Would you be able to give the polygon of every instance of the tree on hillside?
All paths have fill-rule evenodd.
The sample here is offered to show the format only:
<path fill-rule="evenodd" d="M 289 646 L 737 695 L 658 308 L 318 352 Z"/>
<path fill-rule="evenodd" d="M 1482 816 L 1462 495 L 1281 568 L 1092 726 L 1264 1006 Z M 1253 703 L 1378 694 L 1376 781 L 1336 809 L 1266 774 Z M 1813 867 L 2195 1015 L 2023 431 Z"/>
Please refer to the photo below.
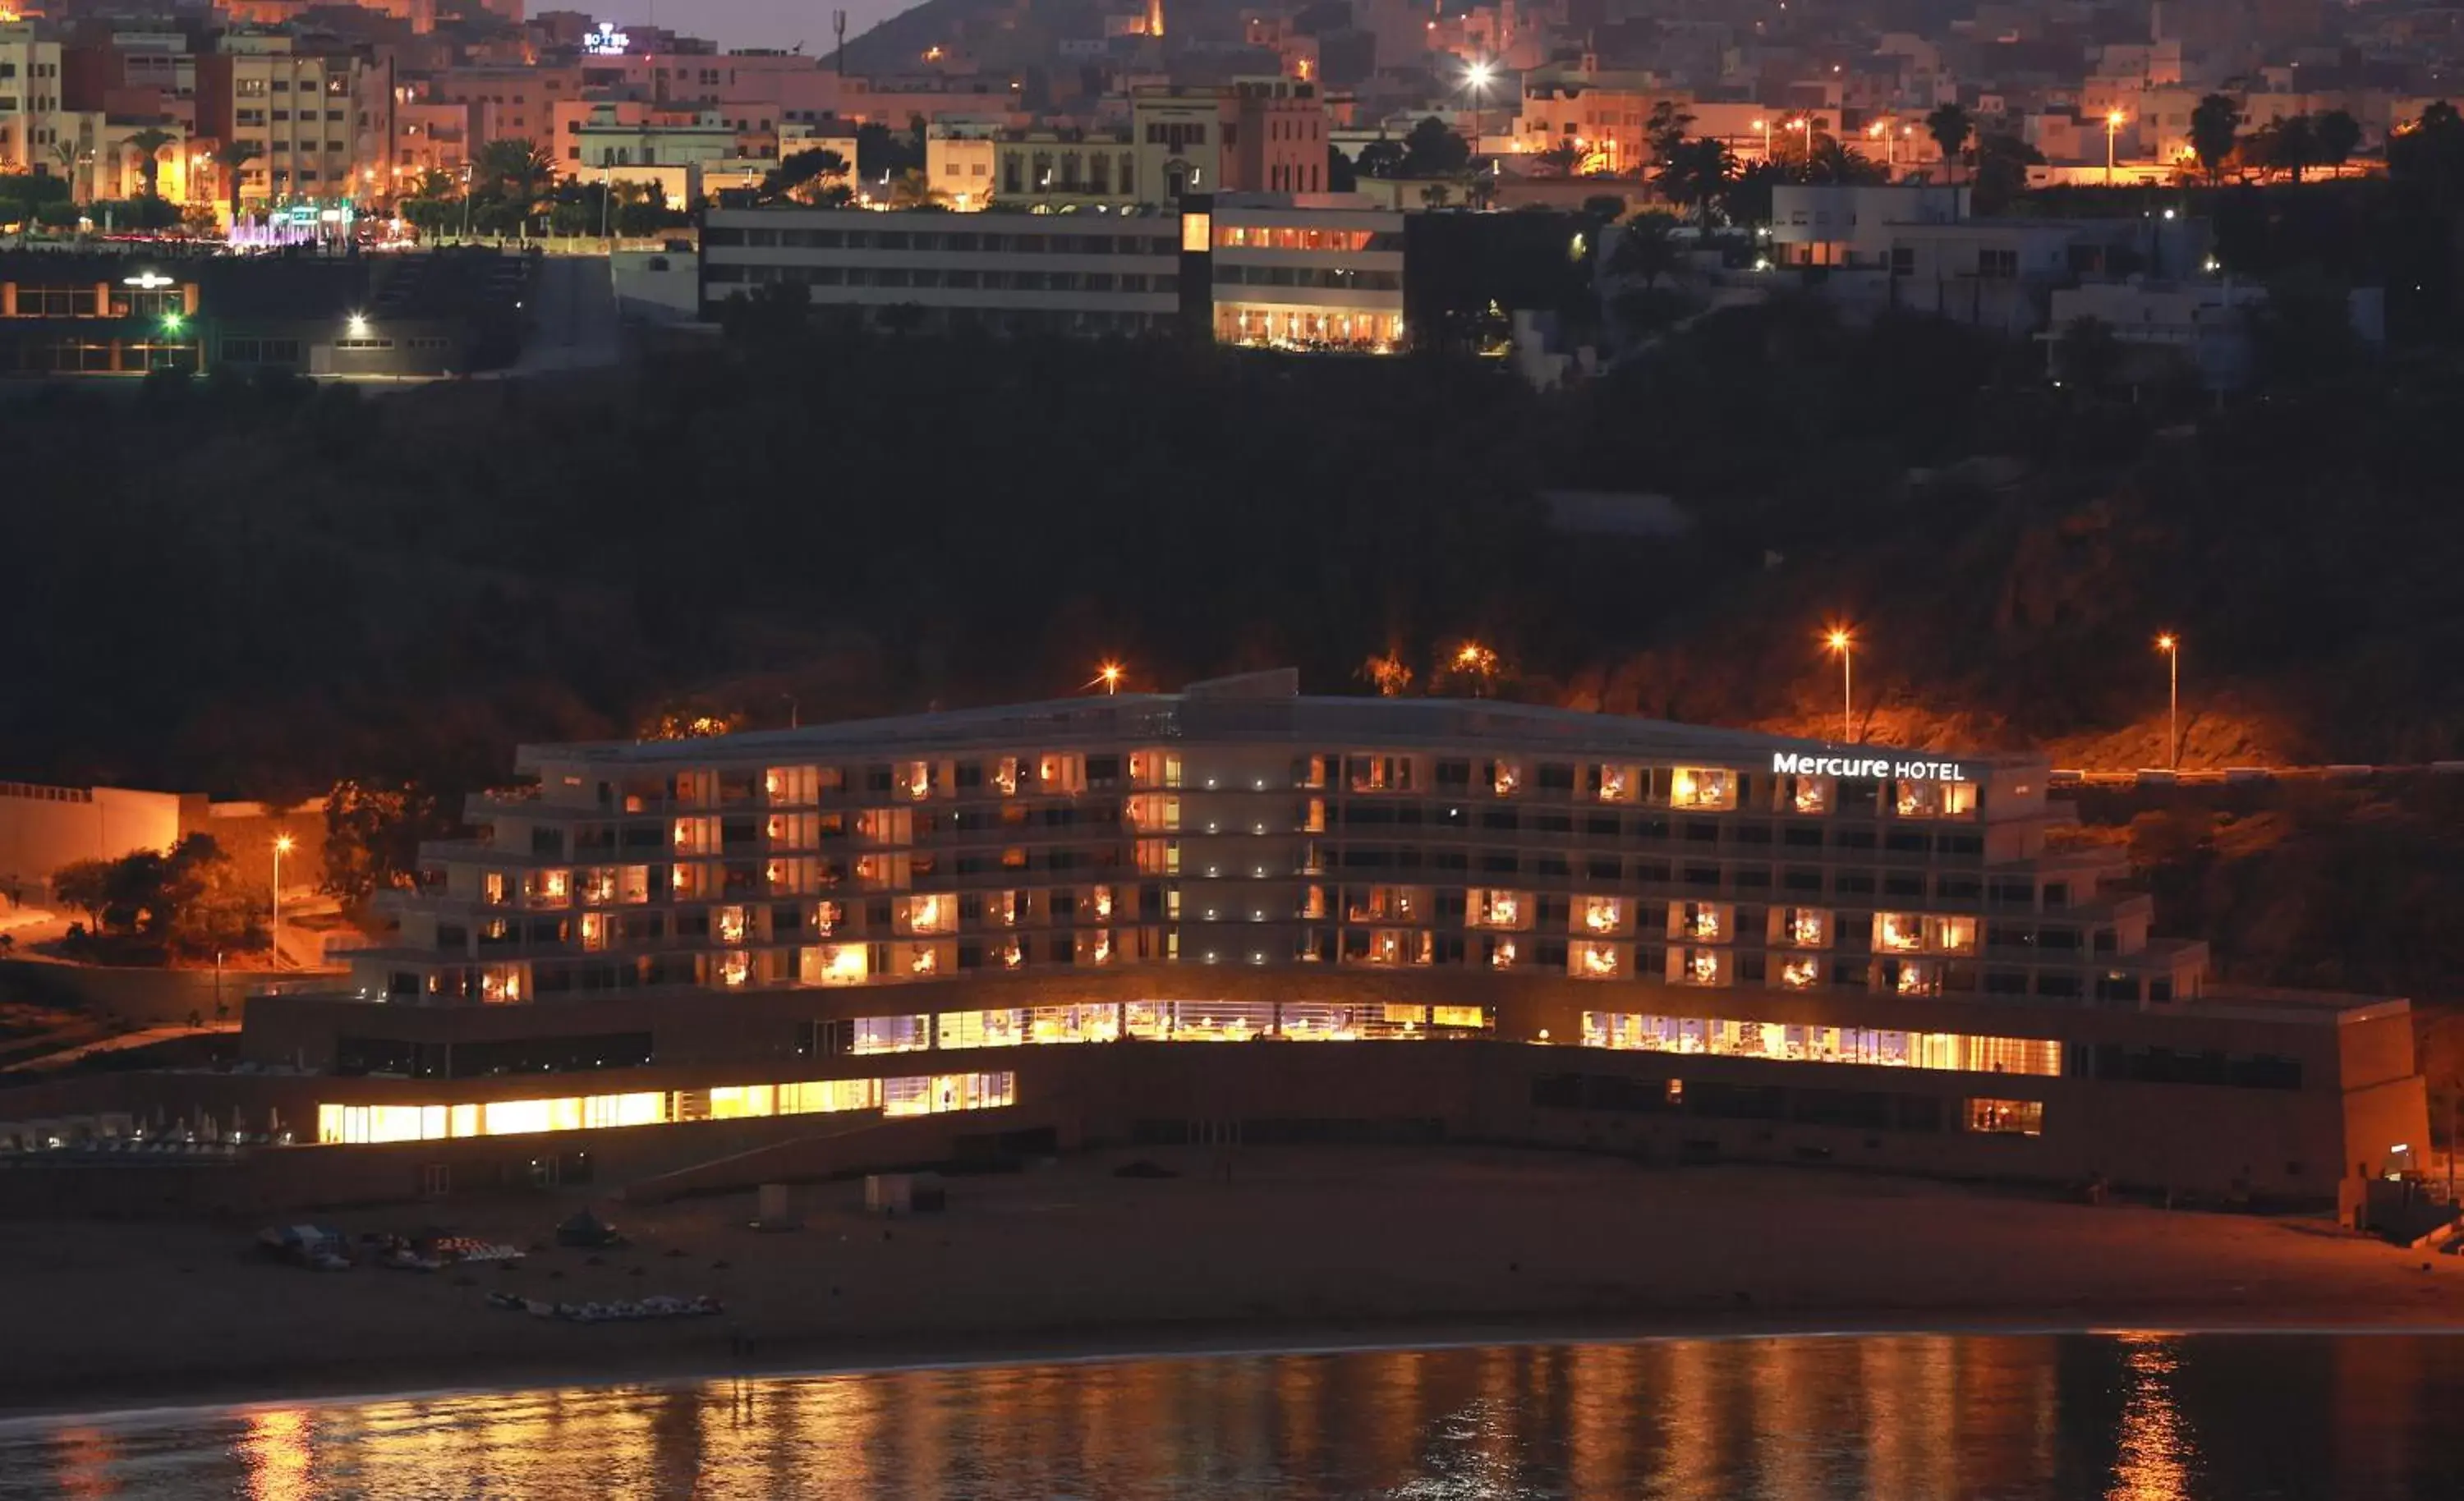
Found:
<path fill-rule="evenodd" d="M 84 914 L 90 930 L 101 930 L 103 916 L 111 903 L 111 867 L 108 861 L 88 859 L 71 862 L 53 873 L 51 883 L 54 902 Z"/>
<path fill-rule="evenodd" d="M 1575 174 L 1586 155 L 1572 138 L 1564 138 L 1557 144 L 1538 153 L 1532 159 L 1535 166 L 1552 175 L 1571 176 Z"/>
<path fill-rule="evenodd" d="M 781 159 L 780 165 L 766 173 L 756 190 L 756 201 L 766 206 L 786 199 L 808 204 L 819 202 L 823 194 L 833 185 L 843 189 L 850 165 L 840 153 L 826 148 L 815 147 L 792 153 Z"/>
<path fill-rule="evenodd" d="M 1661 163 L 1668 163 L 1687 141 L 1686 131 L 1697 118 L 1672 99 L 1662 99 L 1655 103 L 1646 120 L 1645 136 L 1652 148 L 1654 160 Z"/>
<path fill-rule="evenodd" d="M 159 128 L 149 127 L 133 134 L 124 141 L 123 145 L 138 152 L 143 182 L 143 196 L 151 199 L 159 197 L 160 151 L 178 138 Z"/>
<path fill-rule="evenodd" d="M 434 168 L 424 171 L 398 206 L 398 214 L 423 235 L 438 236 L 459 220 L 462 199 L 460 184 L 452 174 Z"/>
<path fill-rule="evenodd" d="M 517 235 L 527 235 L 533 219 L 547 200 L 559 172 L 553 158 L 536 142 L 526 138 L 509 138 L 485 142 L 472 162 L 474 207 L 483 206 L 481 211 L 500 232 L 509 228 Z"/>
<path fill-rule="evenodd" d="M 1403 141 L 1404 154 L 1401 175 L 1413 177 L 1444 177 L 1462 170 L 1470 161 L 1471 151 L 1464 140 L 1436 116 L 1428 116 L 1418 121 Z"/>
<path fill-rule="evenodd" d="M 1938 106 L 1925 117 L 1925 127 L 1941 150 L 1947 179 L 1953 163 L 1960 161 L 1974 129 L 1972 120 L 1967 111 L 1956 102 L 1947 102 Z"/>
<path fill-rule="evenodd" d="M 1354 164 L 1357 175 L 1377 178 L 1389 178 L 1401 175 L 1406 153 L 1401 143 L 1382 136 L 1364 144 L 1359 151 Z"/>
<path fill-rule="evenodd" d="M 1998 213 L 2026 192 L 2028 166 L 2043 164 L 2045 159 L 2039 151 L 2015 135 L 1997 133 L 1981 137 L 1976 145 L 1973 172 L 1973 207 L 1979 214 Z"/>
<path fill-rule="evenodd" d="M 332 787 L 324 804 L 323 876 L 319 889 L 353 904 L 363 903 L 380 890 L 407 888 L 414 883 L 419 841 L 448 838 L 454 823 L 433 794 L 414 784 L 391 784 L 344 780 Z"/>
<path fill-rule="evenodd" d="M 913 168 L 895 176 L 890 185 L 891 206 L 900 209 L 947 209 L 947 194 L 933 186 L 927 174 L 921 168 Z"/>
<path fill-rule="evenodd" d="M 2189 141 L 2202 171 L 2211 185 L 2220 180 L 2222 168 L 2234 150 L 2243 118 L 2239 105 L 2230 95 L 2211 93 L 2203 97 L 2190 113 Z"/>
<path fill-rule="evenodd" d="M 2327 111 L 2316 119 L 2314 129 L 2318 150 L 2317 163 L 2330 167 L 2334 175 L 2341 177 L 2343 166 L 2351 160 L 2361 144 L 2364 130 L 2357 119 L 2344 109 Z"/>
<path fill-rule="evenodd" d="M 1736 173 L 1736 161 L 1725 142 L 1710 137 L 1680 142 L 1663 158 L 1652 177 L 1653 184 L 1667 201 L 1696 210 L 1699 222 L 1707 223 L 1711 206 L 1723 198 Z"/>

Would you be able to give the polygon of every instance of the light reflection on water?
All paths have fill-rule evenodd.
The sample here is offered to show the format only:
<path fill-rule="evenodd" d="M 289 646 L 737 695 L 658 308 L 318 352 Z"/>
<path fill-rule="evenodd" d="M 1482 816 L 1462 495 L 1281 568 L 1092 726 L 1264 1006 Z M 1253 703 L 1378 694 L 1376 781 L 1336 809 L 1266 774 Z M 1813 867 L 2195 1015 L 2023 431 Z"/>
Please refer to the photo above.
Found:
<path fill-rule="evenodd" d="M 1592 1496 L 1779 1501 L 1888 1501 L 2049 1496 L 2172 1501 L 2274 1496 L 2464 1497 L 2464 1336 L 1927 1336 L 1671 1341 L 1133 1360 L 472 1395 L 0 1424 L 0 1497 L 299 1500 L 324 1496 L 579 1498 L 747 1495 L 973 1501 L 995 1497 L 1481 1501 Z"/>

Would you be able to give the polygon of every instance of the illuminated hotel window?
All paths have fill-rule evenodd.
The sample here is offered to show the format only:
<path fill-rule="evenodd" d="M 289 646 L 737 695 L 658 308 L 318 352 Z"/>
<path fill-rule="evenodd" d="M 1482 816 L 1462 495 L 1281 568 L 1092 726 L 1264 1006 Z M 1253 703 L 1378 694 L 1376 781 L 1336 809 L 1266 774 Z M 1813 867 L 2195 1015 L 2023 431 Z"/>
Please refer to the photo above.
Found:
<path fill-rule="evenodd" d="M 932 763 L 920 760 L 904 762 L 899 769 L 898 783 L 905 794 L 913 799 L 921 799 L 931 796 L 935 787 L 935 769 Z"/>
<path fill-rule="evenodd" d="M 1899 816 L 1910 818 L 1951 818 L 1970 816 L 1977 808 L 1977 787 L 1974 783 L 1903 779 L 1896 783 L 1895 810 Z"/>
<path fill-rule="evenodd" d="M 1670 903 L 1671 936 L 1705 943 L 1726 943 L 1733 937 L 1733 907 L 1727 903 L 1675 902 Z"/>
<path fill-rule="evenodd" d="M 1085 1004 L 1034 1008 L 1026 1013 L 1029 1040 L 1035 1043 L 1107 1042 L 1117 1040 L 1121 1034 L 1120 1007 L 1110 1004 Z"/>
<path fill-rule="evenodd" d="M 1528 927 L 1531 922 L 1532 903 L 1528 894 L 1500 888 L 1472 888 L 1466 894 L 1466 925 L 1473 927 L 1495 929 L 1518 929 Z"/>
<path fill-rule="evenodd" d="M 1671 947 L 1668 953 L 1665 978 L 1672 984 L 1698 986 L 1726 986 L 1730 978 L 1730 956 L 1723 948 Z"/>
<path fill-rule="evenodd" d="M 894 904 L 894 916 L 899 930 L 917 935 L 940 935 L 956 932 L 957 925 L 957 898 L 953 894 L 919 894 L 899 899 Z"/>
<path fill-rule="evenodd" d="M 493 966 L 482 970 L 481 992 L 483 1003 L 518 1003 L 523 998 L 522 968 L 518 966 Z"/>
<path fill-rule="evenodd" d="M 1714 1018 L 1587 1012 L 1583 1021 L 1586 1044 L 1619 1049 L 1976 1073 L 2059 1077 L 2062 1045 L 2053 1040 L 1786 1024 Z"/>
<path fill-rule="evenodd" d="M 935 1047 L 943 1049 L 1016 1046 L 1027 1041 L 1025 1012 L 1020 1009 L 938 1013 L 935 1019 Z"/>
<path fill-rule="evenodd" d="M 1640 769 L 1634 765 L 1603 764 L 1595 768 L 1595 783 L 1598 800 L 1605 803 L 1626 803 L 1639 800 L 1642 782 Z"/>
<path fill-rule="evenodd" d="M 911 977 L 920 978 L 938 973 L 941 968 L 939 953 L 934 946 L 927 944 L 912 944 L 904 946 L 903 972 Z"/>
<path fill-rule="evenodd" d="M 1939 995 L 1945 987 L 1943 971 L 1938 962 L 1913 959 L 1887 962 L 1897 968 L 1890 987 L 1895 993 L 1905 995 Z"/>
<path fill-rule="evenodd" d="M 1876 913 L 1873 922 L 1873 946 L 1880 952 L 1973 953 L 1976 946 L 1976 926 L 1974 919 L 1963 916 L 1935 916 L 1900 912 Z"/>
<path fill-rule="evenodd" d="M 1833 923 L 1832 916 L 1827 910 L 1807 907 L 1787 907 L 1774 909 L 1771 941 L 1779 946 L 1802 948 L 1820 948 L 1830 946 Z"/>
<path fill-rule="evenodd" d="M 1161 751 L 1132 752 L 1129 763 L 1133 786 L 1177 788 L 1181 785 L 1182 772 L 1181 758 L 1177 753 Z"/>
<path fill-rule="evenodd" d="M 487 871 L 482 876 L 482 900 L 490 904 L 502 904 L 506 900 L 507 886 L 505 873 L 498 871 Z"/>
<path fill-rule="evenodd" d="M 738 904 L 717 908 L 714 913 L 713 929 L 718 942 L 724 944 L 739 944 L 744 942 L 748 928 L 745 909 Z"/>
<path fill-rule="evenodd" d="M 1180 798 L 1176 795 L 1160 794 L 1139 794 L 1128 798 L 1125 807 L 1125 817 L 1133 828 L 1143 831 L 1174 832 L 1180 828 Z"/>
<path fill-rule="evenodd" d="M 1493 968 L 1503 969 L 1514 968 L 1520 957 L 1517 943 L 1509 938 L 1496 938 L 1490 940 L 1487 957 L 1489 966 Z"/>
<path fill-rule="evenodd" d="M 1368 933 L 1366 951 L 1357 956 L 1360 962 L 1375 967 L 1403 966 L 1420 967 L 1432 964 L 1434 935 L 1424 930 L 1379 928 Z"/>
<path fill-rule="evenodd" d="M 1736 804 L 1736 775 L 1729 770 L 1680 767 L 1673 770 L 1670 780 L 1672 806 L 1690 809 L 1722 810 L 1733 809 Z"/>
<path fill-rule="evenodd" d="M 1212 240 L 1212 215 L 1205 212 L 1183 213 L 1181 225 L 1180 249 L 1185 253 L 1204 252 L 1210 249 Z"/>
<path fill-rule="evenodd" d="M 1018 792 L 1020 777 L 1020 763 L 1017 757 L 1001 757 L 994 762 L 991 779 L 996 789 L 1004 795 L 1013 795 Z"/>
<path fill-rule="evenodd" d="M 850 1051 L 857 1054 L 872 1054 L 921 1051 L 930 1047 L 932 1041 L 931 1017 L 925 1014 L 898 1015 L 853 1018 Z"/>
<path fill-rule="evenodd" d="M 1004 1106 L 1015 1102 L 1015 1075 L 1006 1072 L 935 1076 L 922 1078 L 883 1079 L 882 1108 L 886 1116 L 900 1117 Z"/>
<path fill-rule="evenodd" d="M 1489 1023 L 1487 1008 L 1476 1006 L 1455 1006 L 1438 1005 L 1431 1008 L 1431 1022 L 1434 1027 L 1461 1029 L 1485 1029 Z"/>
<path fill-rule="evenodd" d="M 827 937 L 833 935 L 845 917 L 844 909 L 841 903 L 829 900 L 816 903 L 814 910 L 814 927 L 819 936 Z"/>
<path fill-rule="evenodd" d="M 1988 1099 L 1970 1099 L 1966 1102 L 1965 1124 L 1968 1131 L 1977 1133 L 2037 1136 L 2042 1134 L 2044 1106 L 2042 1102 Z"/>
<path fill-rule="evenodd" d="M 723 986 L 734 988 L 746 985 L 751 975 L 751 956 L 743 950 L 732 950 L 721 954 L 717 968 L 718 979 Z"/>
<path fill-rule="evenodd" d="M 1821 972 L 1820 961 L 1808 957 L 1790 958 L 1780 967 L 1779 977 L 1781 986 L 1786 989 L 1797 990 L 1810 989 L 1818 984 Z"/>
<path fill-rule="evenodd" d="M 1803 774 L 1792 774 L 1779 777 L 1777 809 L 1808 816 L 1827 813 L 1833 805 L 1834 783 L 1831 777 Z"/>
<path fill-rule="evenodd" d="M 1631 968 L 1620 944 L 1595 941 L 1578 941 L 1572 946 L 1569 957 L 1569 972 L 1576 978 L 1606 979 L 1623 977 Z"/>
<path fill-rule="evenodd" d="M 868 979 L 869 970 L 868 946 L 861 942 L 807 946 L 799 951 L 799 980 L 802 984 L 823 986 L 860 985 Z"/>
<path fill-rule="evenodd" d="M 1508 759 L 1500 759 L 1490 764 L 1489 778 L 1493 793 L 1500 797 L 1515 795 L 1523 786 L 1523 772 L 1519 762 Z"/>

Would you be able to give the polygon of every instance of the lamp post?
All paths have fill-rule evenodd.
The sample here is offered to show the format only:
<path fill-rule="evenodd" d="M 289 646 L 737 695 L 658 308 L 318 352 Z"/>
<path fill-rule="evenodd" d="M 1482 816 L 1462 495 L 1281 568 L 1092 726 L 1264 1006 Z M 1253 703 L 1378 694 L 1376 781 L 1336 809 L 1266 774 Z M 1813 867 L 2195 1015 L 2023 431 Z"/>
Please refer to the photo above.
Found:
<path fill-rule="evenodd" d="M 2115 108 L 2108 111 L 2105 120 L 2107 139 L 2107 160 L 2104 184 L 2109 187 L 2113 185 L 2115 170 L 2116 135 L 2125 117 L 2121 109 Z"/>
<path fill-rule="evenodd" d="M 1843 743 L 1856 740 L 1853 718 L 1853 634 L 1844 627 L 1833 627 L 1825 634 L 1826 648 L 1838 656 L 1842 670 L 1842 712 Z"/>
<path fill-rule="evenodd" d="M 1763 161 L 1767 168 L 1771 163 L 1772 152 L 1771 122 L 1767 119 L 1758 119 L 1751 122 L 1753 128 L 1760 130 L 1762 134 L 1764 150 Z"/>
<path fill-rule="evenodd" d="M 1805 181 L 1810 183 L 1812 179 L 1812 152 L 1813 123 L 1810 116 L 1800 116 L 1790 124 L 1804 136 L 1804 148 L 1801 170 Z"/>
<path fill-rule="evenodd" d="M 2179 750 L 2178 728 L 2179 685 L 2179 642 L 2177 636 L 2169 632 L 2158 635 L 2155 647 L 2167 656 L 2169 672 L 2167 754 L 2167 770 L 2178 770 Z"/>
<path fill-rule="evenodd" d="M 279 929 L 280 876 L 282 857 L 292 851 L 295 846 L 294 838 L 286 833 L 276 837 L 273 843 L 273 877 L 271 885 L 272 914 L 270 925 L 270 968 L 278 968 L 280 964 L 279 942 Z"/>
<path fill-rule="evenodd" d="M 1087 684 L 1087 687 L 1102 686 L 1107 696 L 1114 696 L 1124 674 L 1124 667 L 1118 663 L 1108 660 L 1100 663 L 1096 676 Z"/>
<path fill-rule="evenodd" d="M 1495 69 L 1489 61 L 1470 63 L 1465 72 L 1465 83 L 1474 98 L 1472 153 L 1475 157 L 1480 153 L 1485 96 L 1495 76 Z"/>

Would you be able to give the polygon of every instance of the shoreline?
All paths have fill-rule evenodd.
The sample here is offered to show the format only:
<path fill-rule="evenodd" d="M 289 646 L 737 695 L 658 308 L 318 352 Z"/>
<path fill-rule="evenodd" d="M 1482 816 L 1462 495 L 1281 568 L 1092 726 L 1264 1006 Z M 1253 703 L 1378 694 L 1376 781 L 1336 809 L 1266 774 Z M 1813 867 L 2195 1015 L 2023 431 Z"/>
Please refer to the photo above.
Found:
<path fill-rule="evenodd" d="M 1474 1321 L 1447 1316 L 1315 1324 L 1228 1326 L 1207 1321 L 1119 1324 L 1070 1331 L 1015 1331 L 973 1340 L 793 1338 L 749 1356 L 715 1355 L 708 1338 L 684 1349 L 605 1351 L 586 1365 L 571 1351 L 539 1360 L 495 1360 L 496 1376 L 474 1380 L 470 1370 L 486 1360 L 397 1363 L 393 1384 L 372 1384 L 365 1359 L 290 1368 L 290 1381 L 263 1372 L 229 1374 L 177 1396 L 151 1390 L 153 1383 L 98 1383 L 64 1398 L 55 1382 L 45 1399 L 23 1405 L 0 1383 L 0 1431 L 62 1421 L 147 1423 L 193 1413 L 421 1402 L 540 1390 L 591 1391 L 673 1387 L 731 1381 L 799 1381 L 1029 1367 L 1274 1359 L 1458 1350 L 1505 1345 L 1575 1346 L 1682 1342 L 1956 1338 L 2034 1338 L 2136 1336 L 2213 1338 L 2393 1337 L 2464 1339 L 2464 1323 L 2438 1319 L 2358 1321 L 2306 1310 L 2280 1318 L 2218 1309 L 2214 1316 L 2163 1316 L 2181 1303 L 2084 1309 L 2069 1319 L 2054 1309 L 2001 1315 L 1949 1311 L 1924 1322 L 1875 1310 L 1800 1310 L 1759 1316 L 1746 1312 L 1705 1318 L 1603 1317 L 1573 1322 L 1560 1311 L 1497 1314 Z"/>
<path fill-rule="evenodd" d="M 1925 1181 L 1775 1166 L 1642 1171 L 1618 1159 L 1486 1149 L 1262 1150 L 1244 1158 L 1238 1182 L 1208 1177 L 1202 1153 L 1177 1178 L 1114 1176 L 1119 1154 L 1097 1153 L 1014 1177 L 955 1180 L 947 1211 L 889 1220 L 864 1212 L 860 1184 L 796 1188 L 796 1233 L 757 1232 L 749 1193 L 644 1207 L 574 1193 L 456 1203 L 453 1232 L 532 1248 L 523 1262 L 423 1275 L 369 1268 L 324 1275 L 269 1262 L 227 1224 L 60 1220 L 0 1227 L 0 1275 L 15 1358 L 0 1375 L 0 1423 L 268 1403 L 405 1400 L 465 1392 L 1491 1344 L 1958 1334 L 2027 1336 L 2107 1331 L 2464 1334 L 2464 1258 L 2409 1252 L 2315 1222 L 2054 1202 Z M 716 1318 L 579 1325 L 489 1308 L 491 1293 L 575 1302 L 712 1294 L 727 1307 Z M 554 1246 L 551 1227 L 587 1203 L 617 1223 L 629 1244 L 591 1251 Z M 432 1223 L 427 1209 L 354 1211 L 333 1217 L 352 1236 Z"/>

